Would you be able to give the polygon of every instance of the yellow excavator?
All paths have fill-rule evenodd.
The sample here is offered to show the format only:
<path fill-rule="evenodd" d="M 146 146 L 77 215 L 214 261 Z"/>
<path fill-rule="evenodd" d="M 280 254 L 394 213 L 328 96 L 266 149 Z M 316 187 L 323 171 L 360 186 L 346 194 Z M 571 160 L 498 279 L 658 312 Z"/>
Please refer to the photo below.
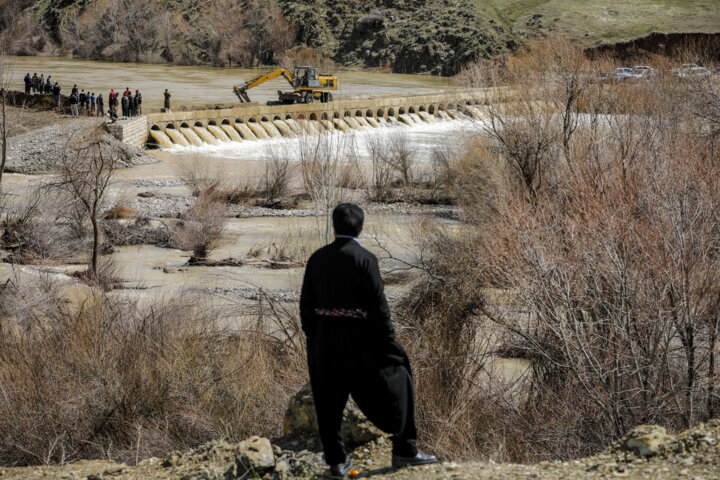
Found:
<path fill-rule="evenodd" d="M 272 104 L 312 103 L 316 101 L 324 103 L 332 101 L 333 97 L 330 90 L 336 90 L 338 85 L 337 76 L 318 73 L 318 68 L 311 66 L 296 66 L 292 72 L 285 68 L 279 68 L 270 72 L 259 75 L 244 83 L 233 87 L 234 92 L 242 103 L 250 101 L 247 90 L 280 76 L 284 77 L 294 89 L 294 91 L 283 92 L 278 89 L 279 101 L 267 103 Z"/>

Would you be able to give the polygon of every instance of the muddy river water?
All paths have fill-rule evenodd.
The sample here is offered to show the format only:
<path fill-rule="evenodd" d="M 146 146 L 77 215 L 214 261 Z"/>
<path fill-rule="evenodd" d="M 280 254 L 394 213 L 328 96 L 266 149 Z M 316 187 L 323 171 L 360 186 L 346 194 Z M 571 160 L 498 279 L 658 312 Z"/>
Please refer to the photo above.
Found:
<path fill-rule="evenodd" d="M 13 86 L 18 90 L 23 89 L 23 79 L 26 73 L 51 76 L 53 81 L 58 81 L 64 94 L 68 94 L 75 83 L 79 88 L 103 94 L 106 99 L 111 88 L 117 91 L 124 91 L 127 86 L 133 91 L 138 90 L 142 93 L 145 113 L 159 110 L 162 106 L 164 89 L 170 90 L 172 106 L 189 106 L 215 103 L 234 104 L 239 102 L 231 87 L 273 68 L 248 69 L 105 62 L 54 57 L 10 57 Z M 387 74 L 378 72 L 338 71 L 338 88 L 334 96 L 339 99 L 352 96 L 417 93 L 445 89 L 453 85 L 449 78 L 415 75 Z M 277 99 L 277 90 L 290 90 L 288 83 L 281 77 L 249 90 L 250 100 L 262 103 Z"/>
<path fill-rule="evenodd" d="M 173 105 L 196 105 L 212 103 L 237 104 L 231 86 L 264 70 L 113 63 L 60 58 L 12 57 L 11 62 L 15 87 L 21 90 L 23 76 L 28 72 L 49 75 L 63 85 L 63 93 L 69 93 L 72 85 L 106 95 L 110 90 L 139 89 L 144 95 L 144 112 L 160 110 L 164 88 L 171 90 Z M 263 140 L 149 150 L 159 162 L 116 171 L 110 202 L 132 203 L 139 193 L 150 191 L 157 195 L 188 196 L 189 190 L 178 178 L 190 164 L 201 165 L 206 174 L 229 183 L 258 178 L 263 172 L 269 157 L 279 154 L 294 160 L 301 143 L 318 141 L 299 138 L 274 138 Z M 190 252 L 151 246 L 118 247 L 112 255 L 124 283 L 125 291 L 140 295 L 164 294 L 192 289 L 222 292 L 256 287 L 293 293 L 298 291 L 302 275 L 302 267 L 274 270 L 255 265 L 236 267 L 186 267 Z M 306 249 L 321 245 L 321 240 L 311 237 L 318 220 L 314 217 L 272 217 L 228 218 L 225 236 L 220 247 L 211 254 L 214 259 L 245 256 L 254 249 L 268 248 L 281 242 L 304 244 Z M 331 141 L 349 145 L 362 170 L 368 170 L 368 138 L 400 131 L 411 144 L 421 169 L 427 166 L 435 148 L 454 143 L 469 129 L 477 128 L 470 119 L 449 118 L 435 123 L 384 125 L 382 129 L 366 128 L 335 135 Z M 363 242 L 383 259 L 382 269 L 389 271 L 402 267 L 402 261 L 412 261 L 411 239 L 421 218 L 413 214 L 381 211 L 369 214 Z M 338 98 L 361 95 L 403 94 L 436 91 L 450 87 L 452 80 L 446 78 L 366 72 L 340 71 Z M 40 271 L 62 277 L 82 266 L 56 265 L 49 267 L 14 267 L 0 263 L 0 281 L 18 275 L 37 275 Z M 20 202 L 45 176 L 8 174 L 5 181 L 6 189 Z M 250 91 L 251 100 L 262 102 L 275 99 L 277 90 L 289 88 L 286 82 L 277 79 Z M 389 292 L 404 290 L 408 286 L 390 283 Z M 457 221 L 436 218 L 450 228 L 456 227 Z M 398 259 L 388 259 L 388 252 Z"/>

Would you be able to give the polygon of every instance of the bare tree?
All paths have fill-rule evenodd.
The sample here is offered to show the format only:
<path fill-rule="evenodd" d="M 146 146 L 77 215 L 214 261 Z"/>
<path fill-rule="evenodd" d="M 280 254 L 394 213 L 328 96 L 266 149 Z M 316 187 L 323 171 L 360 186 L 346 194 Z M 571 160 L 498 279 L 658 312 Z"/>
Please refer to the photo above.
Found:
<path fill-rule="evenodd" d="M 353 165 L 357 163 L 356 145 L 354 136 L 345 134 L 333 134 L 314 137 L 306 136 L 299 137 L 297 150 L 305 189 L 310 195 L 317 211 L 321 214 L 318 218 L 318 235 L 328 242 L 332 239 L 332 228 L 331 213 L 335 206 L 346 198 L 343 179 L 346 175 L 348 165 Z"/>
<path fill-rule="evenodd" d="M 101 238 L 99 219 L 117 162 L 116 154 L 109 149 L 102 139 L 102 130 L 98 129 L 88 138 L 79 139 L 74 142 L 68 142 L 64 153 L 59 156 L 55 178 L 49 183 L 48 188 L 66 193 L 78 204 L 83 212 L 88 216 L 92 226 L 93 241 L 92 246 L 92 252 L 89 263 L 89 274 L 94 277 L 98 274 L 98 260 Z"/>
<path fill-rule="evenodd" d="M 8 57 L 4 53 L 0 52 L 0 105 L 2 118 L 0 121 L 0 142 L 2 142 L 0 162 L 0 194 L 2 191 L 2 181 L 7 158 L 7 140 L 8 136 L 7 121 L 7 106 L 9 90 L 12 80 L 12 72 L 10 66 Z"/>

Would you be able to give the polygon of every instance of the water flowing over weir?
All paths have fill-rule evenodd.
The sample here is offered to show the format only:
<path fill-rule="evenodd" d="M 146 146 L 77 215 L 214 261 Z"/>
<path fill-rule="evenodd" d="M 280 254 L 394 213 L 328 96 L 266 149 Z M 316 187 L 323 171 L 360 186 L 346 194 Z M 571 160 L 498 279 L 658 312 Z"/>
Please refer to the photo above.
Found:
<path fill-rule="evenodd" d="M 147 115 L 148 145 L 167 149 L 185 147 L 200 147 L 204 145 L 221 145 L 225 143 L 289 138 L 299 135 L 319 135 L 326 131 L 351 132 L 386 128 L 391 126 L 397 128 L 411 128 L 455 120 L 470 121 L 484 121 L 487 117 L 483 110 L 488 92 L 477 90 L 465 90 L 434 95 L 373 97 L 324 103 L 264 106 L 255 104 L 247 104 L 237 108 L 152 114 Z"/>

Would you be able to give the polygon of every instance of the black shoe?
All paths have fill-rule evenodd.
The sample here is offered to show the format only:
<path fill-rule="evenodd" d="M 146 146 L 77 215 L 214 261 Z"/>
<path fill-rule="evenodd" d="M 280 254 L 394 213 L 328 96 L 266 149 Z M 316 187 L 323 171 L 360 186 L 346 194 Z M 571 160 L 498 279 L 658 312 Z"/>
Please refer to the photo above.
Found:
<path fill-rule="evenodd" d="M 425 465 L 435 463 L 439 460 L 434 455 L 427 455 L 419 452 L 413 457 L 405 457 L 392 454 L 392 467 L 397 469 L 398 468 L 409 466 Z"/>
<path fill-rule="evenodd" d="M 345 478 L 352 466 L 352 462 L 350 457 L 346 457 L 346 461 L 344 463 L 333 465 L 330 468 L 331 477 L 336 478 Z"/>

